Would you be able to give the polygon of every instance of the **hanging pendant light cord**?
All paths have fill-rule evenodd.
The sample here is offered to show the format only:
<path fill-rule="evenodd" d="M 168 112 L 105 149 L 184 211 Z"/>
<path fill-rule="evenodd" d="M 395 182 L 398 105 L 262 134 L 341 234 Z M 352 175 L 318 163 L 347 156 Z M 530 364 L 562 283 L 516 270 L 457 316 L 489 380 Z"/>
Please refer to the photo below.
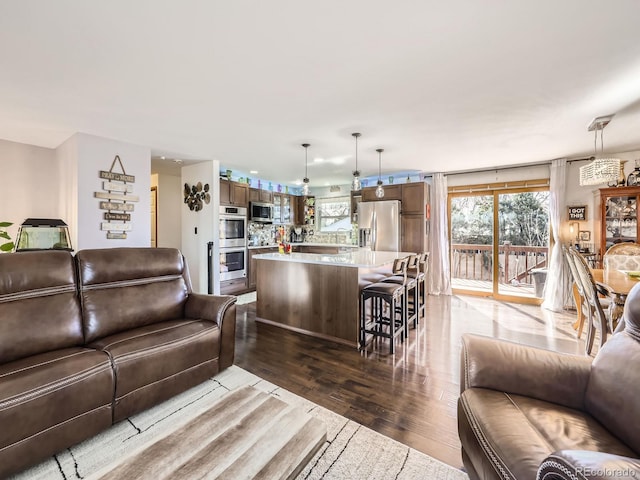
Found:
<path fill-rule="evenodd" d="M 381 157 L 382 149 L 378 149 L 379 157 L 379 174 L 378 181 L 381 181 Z"/>
<path fill-rule="evenodd" d="M 358 169 L 358 136 L 355 137 L 356 143 L 355 141 L 356 151 L 356 166 L 355 170 L 357 173 Z"/>

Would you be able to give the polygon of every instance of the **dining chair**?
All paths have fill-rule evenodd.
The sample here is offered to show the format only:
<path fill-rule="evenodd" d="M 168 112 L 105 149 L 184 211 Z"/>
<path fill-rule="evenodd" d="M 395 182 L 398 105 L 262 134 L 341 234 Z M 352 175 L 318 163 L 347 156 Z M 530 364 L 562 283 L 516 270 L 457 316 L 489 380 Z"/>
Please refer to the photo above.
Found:
<path fill-rule="evenodd" d="M 593 348 L 596 332 L 600 333 L 599 349 L 606 342 L 609 331 L 608 306 L 609 298 L 599 298 L 601 291 L 593 278 L 586 259 L 578 252 L 574 249 L 569 248 L 568 251 L 572 259 L 578 278 L 582 285 L 584 296 L 583 306 L 586 310 L 587 328 L 587 336 L 585 346 L 585 354 L 590 355 Z"/>
<path fill-rule="evenodd" d="M 570 252 L 570 247 L 563 245 L 562 248 L 566 265 L 568 266 L 579 297 L 576 300 L 576 306 L 578 310 L 577 329 L 577 338 L 580 339 L 584 327 L 585 309 L 588 311 L 583 285 L 576 268 L 574 261 Z"/>
<path fill-rule="evenodd" d="M 620 243 L 612 246 L 606 251 L 603 257 L 603 263 L 604 269 L 612 269 L 630 271 L 640 271 L 640 244 L 636 243 Z"/>

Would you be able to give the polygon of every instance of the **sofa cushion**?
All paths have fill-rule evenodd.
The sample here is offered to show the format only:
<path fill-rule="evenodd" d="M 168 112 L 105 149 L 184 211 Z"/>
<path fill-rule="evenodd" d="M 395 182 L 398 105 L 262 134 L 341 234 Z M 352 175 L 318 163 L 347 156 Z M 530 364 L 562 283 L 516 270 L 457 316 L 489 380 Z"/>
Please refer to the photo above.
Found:
<path fill-rule="evenodd" d="M 635 456 L 634 452 L 615 437 L 588 413 L 536 399 L 482 388 L 472 388 L 464 391 L 460 398 L 459 419 L 461 440 L 465 446 L 465 451 L 477 472 L 486 472 L 490 464 L 497 465 L 500 471 L 492 475 L 484 475 L 483 478 L 535 478 L 539 466 L 549 454 L 558 450 L 580 450 L 603 451 L 624 456 Z"/>
<path fill-rule="evenodd" d="M 34 251 L 0 255 L 0 364 L 29 356 L 57 349 L 83 345 L 83 337 L 80 307 L 76 293 L 75 268 L 71 254 L 65 251 Z"/>
<path fill-rule="evenodd" d="M 182 319 L 153 324 L 103 338 L 91 344 L 90 346 L 107 352 L 112 360 L 117 380 L 115 395 L 114 417 L 116 421 L 132 414 L 173 395 L 185 387 L 181 386 L 172 392 L 171 381 L 181 375 L 197 377 L 186 384 L 194 385 L 200 383 L 216 373 L 218 369 L 217 361 L 219 353 L 220 330 L 215 323 L 202 320 L 188 320 Z"/>
<path fill-rule="evenodd" d="M 591 374 L 585 396 L 585 405 L 587 410 L 614 434 L 636 451 L 640 453 L 640 433 L 635 422 L 628 419 L 640 419 L 640 374 L 634 366 L 640 365 L 640 350 L 637 340 L 629 332 L 633 332 L 636 323 L 626 314 L 627 331 L 616 334 L 601 348 L 593 362 Z M 630 308 L 640 308 L 636 303 Z"/>
<path fill-rule="evenodd" d="M 80 416 L 103 410 L 101 429 L 111 425 L 111 409 L 114 387 L 113 371 L 108 357 L 104 352 L 83 348 L 69 348 L 37 355 L 0 365 L 0 446 L 0 463 L 2 463 L 2 453 L 10 450 L 11 446 L 34 437 L 36 441 L 38 436 L 57 425 L 74 420 Z M 81 434 L 78 438 L 87 438 Z"/>
<path fill-rule="evenodd" d="M 184 317 L 184 307 L 189 291 L 183 258 L 178 250 L 163 248 L 114 248 L 79 251 L 76 257 L 78 265 L 85 338 L 88 342 L 117 333 L 160 322 Z"/>

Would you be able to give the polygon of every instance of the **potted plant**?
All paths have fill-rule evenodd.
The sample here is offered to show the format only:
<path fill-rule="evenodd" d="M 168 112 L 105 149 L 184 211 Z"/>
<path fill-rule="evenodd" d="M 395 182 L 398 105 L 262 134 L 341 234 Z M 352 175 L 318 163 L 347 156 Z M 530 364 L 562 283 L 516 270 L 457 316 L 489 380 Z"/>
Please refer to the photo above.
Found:
<path fill-rule="evenodd" d="M 9 252 L 13 250 L 15 244 L 11 240 L 11 238 L 5 229 L 13 224 L 10 222 L 0 222 L 0 239 L 8 240 L 9 242 L 0 243 L 0 252 Z M 1 242 L 4 240 L 0 240 Z"/>

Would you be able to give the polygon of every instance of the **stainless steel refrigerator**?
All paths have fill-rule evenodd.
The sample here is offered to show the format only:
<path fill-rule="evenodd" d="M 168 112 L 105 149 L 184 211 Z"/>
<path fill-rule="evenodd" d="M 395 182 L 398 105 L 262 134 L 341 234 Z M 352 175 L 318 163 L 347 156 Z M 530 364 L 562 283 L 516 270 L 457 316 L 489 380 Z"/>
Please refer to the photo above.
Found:
<path fill-rule="evenodd" d="M 359 246 L 370 246 L 373 251 L 400 251 L 400 202 L 396 200 L 388 201 L 360 202 L 358 208 Z"/>

